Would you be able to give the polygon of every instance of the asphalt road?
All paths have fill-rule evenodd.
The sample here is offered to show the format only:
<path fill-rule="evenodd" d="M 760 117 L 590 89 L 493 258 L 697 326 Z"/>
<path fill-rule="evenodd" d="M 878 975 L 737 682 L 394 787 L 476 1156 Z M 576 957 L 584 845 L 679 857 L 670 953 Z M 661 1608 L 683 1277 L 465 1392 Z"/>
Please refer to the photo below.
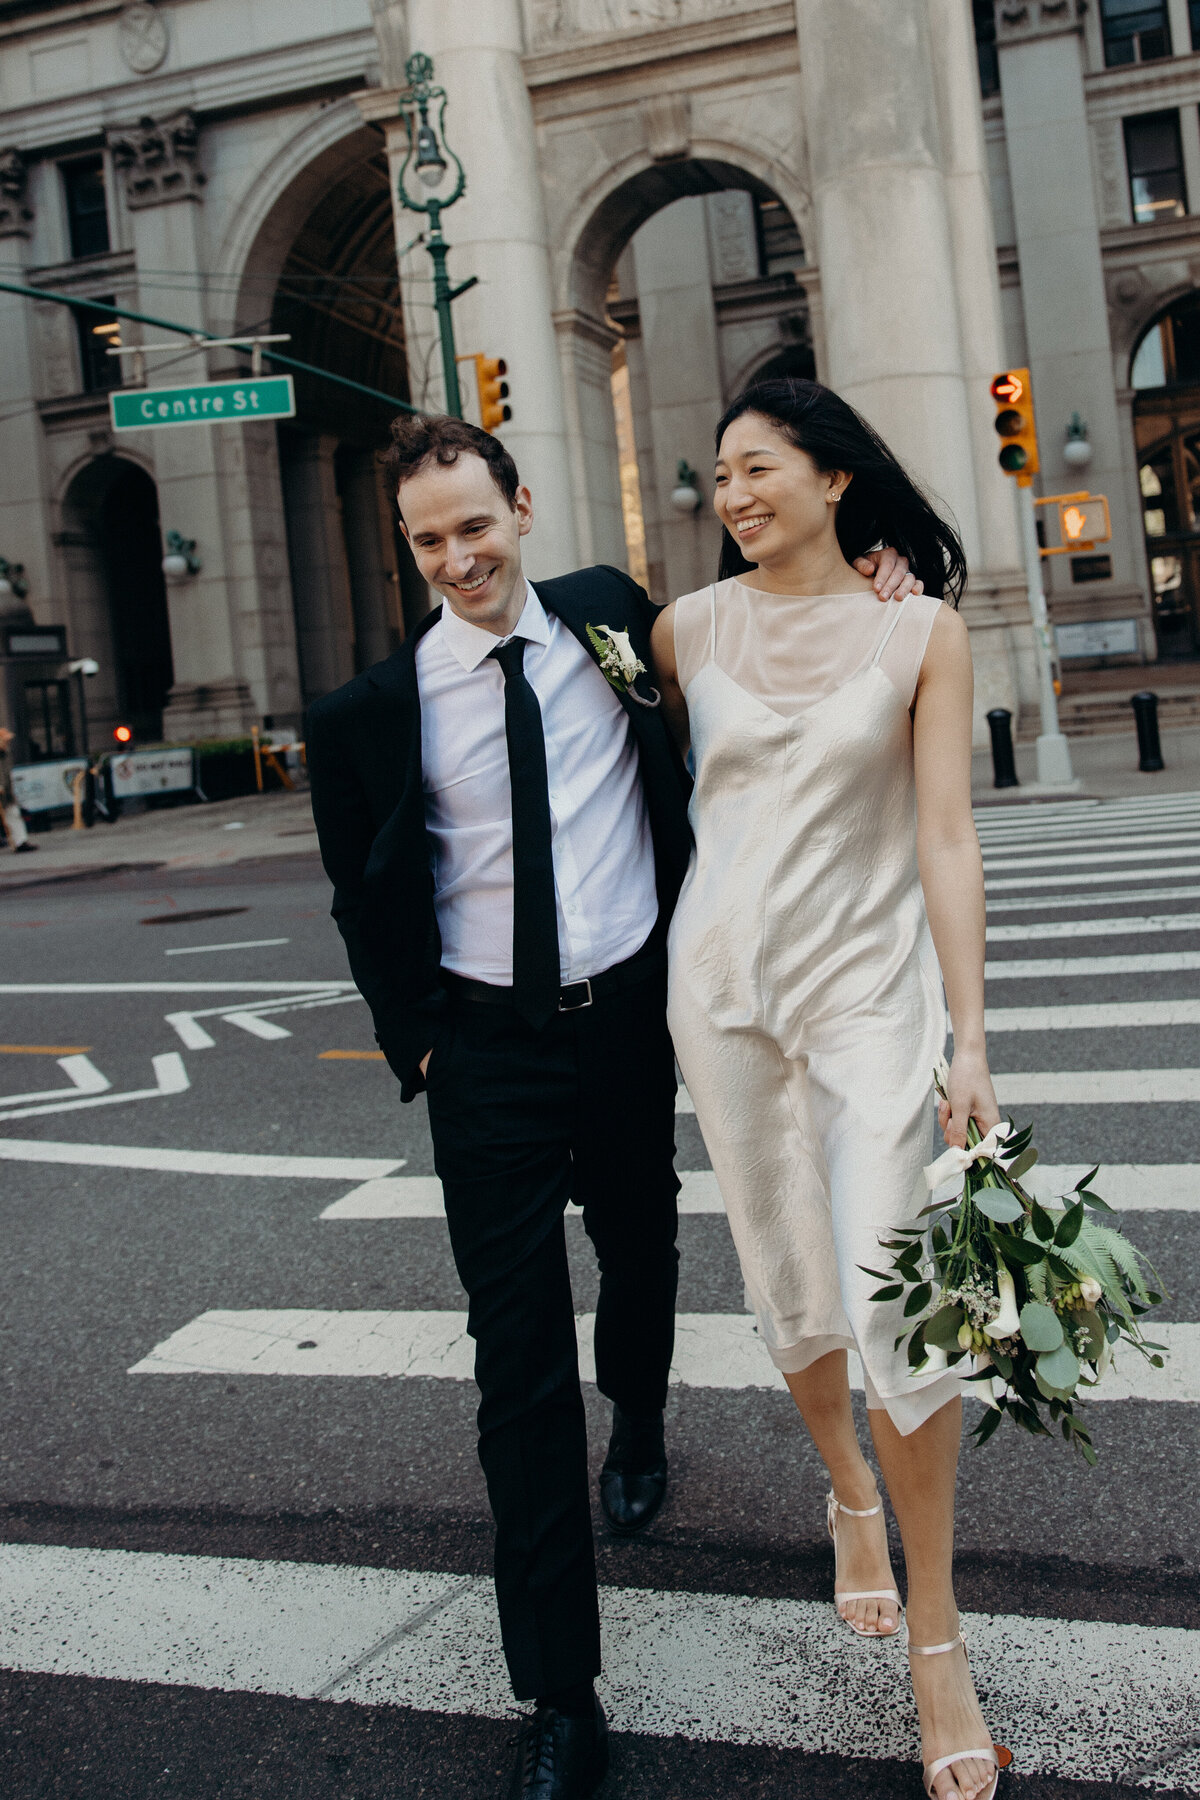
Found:
<path fill-rule="evenodd" d="M 348 976 L 319 864 L 306 854 L 217 870 L 156 871 L 34 887 L 0 896 L 0 1285 L 0 1794 L 78 1800 L 383 1800 L 390 1795 L 482 1800 L 503 1791 L 512 1733 L 489 1619 L 490 1528 L 454 1321 L 463 1303 L 436 1204 L 393 1216 L 320 1216 L 373 1177 L 428 1199 L 432 1160 L 423 1101 L 403 1108 Z M 1014 1110 L 1034 1122 L 1046 1162 L 1182 1166 L 1170 1208 L 1131 1210 L 1123 1223 L 1160 1267 L 1184 1398 L 1133 1397 L 1093 1408 L 1100 1468 L 1005 1429 L 985 1449 L 963 1448 L 958 1586 L 994 1731 L 1015 1749 L 1010 1795 L 1200 1794 L 1200 1549 L 1194 1524 L 1200 1219 L 1200 1004 L 1200 881 L 1186 873 L 1189 844 L 1200 865 L 1200 795 L 1162 798 L 1149 822 L 1127 804 L 988 809 L 984 843 L 998 899 L 989 960 L 1125 959 L 989 980 L 988 1007 L 1175 1008 L 1138 1025 L 1127 1010 L 992 1034 L 995 1070 L 1073 1075 L 1070 1098 Z M 820 1469 L 781 1384 L 700 1373 L 673 1386 L 668 1415 L 673 1493 L 650 1539 L 624 1545 L 598 1535 L 615 1758 L 604 1800 L 918 1794 L 915 1727 L 897 1646 L 856 1644 L 833 1619 Z M 744 1317 L 741 1283 L 723 1215 L 684 1215 L 679 1305 L 701 1339 Z M 390 1374 L 361 1373 L 361 1344 L 330 1374 L 306 1374 L 303 1345 L 334 1358 L 337 1321 L 366 1311 L 410 1334 Z M 129 1371 L 214 1313 L 225 1336 L 216 1372 Z M 1110 1071 L 1196 1080 L 1193 1100 L 1095 1099 Z M 580 1220 L 567 1219 L 578 1312 L 591 1311 L 597 1283 Z M 678 1117 L 679 1169 L 710 1167 L 694 1117 Z M 1109 933 L 1021 939 L 1011 933 L 1103 919 L 1125 926 Z M 451 1347 L 435 1374 L 410 1344 L 439 1330 Z M 606 1440 L 605 1408 L 587 1391 L 595 1464 Z"/>

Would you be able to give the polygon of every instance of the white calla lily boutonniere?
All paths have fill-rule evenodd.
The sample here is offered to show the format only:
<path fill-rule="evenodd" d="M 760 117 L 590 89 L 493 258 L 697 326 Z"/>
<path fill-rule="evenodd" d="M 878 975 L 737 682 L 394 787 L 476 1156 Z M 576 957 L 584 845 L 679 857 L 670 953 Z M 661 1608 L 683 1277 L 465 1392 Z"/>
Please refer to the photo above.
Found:
<path fill-rule="evenodd" d="M 588 622 L 585 627 L 590 642 L 596 654 L 601 671 L 614 689 L 640 705 L 652 709 L 658 707 L 661 698 L 656 689 L 650 689 L 652 698 L 647 698 L 637 692 L 634 684 L 639 676 L 646 673 L 646 666 L 638 657 L 631 644 L 628 632 L 619 632 L 605 625 L 595 626 Z"/>

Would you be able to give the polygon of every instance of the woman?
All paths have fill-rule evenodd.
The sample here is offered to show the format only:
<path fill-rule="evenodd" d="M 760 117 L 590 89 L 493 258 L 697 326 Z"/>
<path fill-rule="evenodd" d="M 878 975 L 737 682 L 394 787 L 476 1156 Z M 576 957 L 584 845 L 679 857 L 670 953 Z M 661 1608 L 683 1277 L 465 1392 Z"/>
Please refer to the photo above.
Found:
<path fill-rule="evenodd" d="M 721 1188 L 760 1331 L 830 1472 L 829 1528 L 835 1539 L 837 1612 L 861 1636 L 893 1635 L 901 1623 L 881 1504 L 854 1430 L 846 1350 L 861 1354 L 873 1441 L 902 1535 L 908 1580 L 907 1621 L 927 1792 L 941 1800 L 992 1800 L 1002 1761 L 981 1718 L 960 1636 L 952 1580 L 954 1485 L 961 1426 L 960 1382 L 944 1373 L 914 1374 L 893 1341 L 905 1327 L 894 1305 L 872 1303 L 880 1241 L 923 1206 L 933 1072 L 946 1036 L 939 962 L 955 1036 L 943 1126 L 947 1143 L 963 1146 L 970 1116 L 986 1131 L 998 1118 L 983 1035 L 984 898 L 981 859 L 970 807 L 971 663 L 966 630 L 954 607 L 966 574 L 961 545 L 870 427 L 835 394 L 815 382 L 779 379 L 748 389 L 719 422 L 714 506 L 726 530 L 718 584 L 675 601 L 656 621 L 653 644 L 667 714 L 697 763 L 692 815 L 697 847 L 671 930 L 669 1017 L 676 1050 Z M 928 590 L 883 606 L 852 561 L 880 539 L 899 548 Z"/>

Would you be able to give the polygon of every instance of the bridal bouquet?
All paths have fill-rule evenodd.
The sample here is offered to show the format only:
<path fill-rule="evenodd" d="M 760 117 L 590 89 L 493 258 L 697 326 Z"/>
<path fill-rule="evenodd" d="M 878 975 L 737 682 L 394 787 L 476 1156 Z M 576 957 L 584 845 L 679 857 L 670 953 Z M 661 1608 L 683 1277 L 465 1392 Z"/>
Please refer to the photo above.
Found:
<path fill-rule="evenodd" d="M 1155 1367 L 1163 1367 L 1163 1347 L 1143 1338 L 1138 1319 L 1163 1298 L 1148 1285 L 1154 1270 L 1116 1227 L 1089 1216 L 1113 1211 L 1091 1188 L 1097 1166 L 1059 1204 L 1044 1205 L 1022 1188 L 1021 1179 L 1037 1161 L 1031 1127 L 1019 1131 L 1003 1120 L 983 1137 L 971 1120 L 966 1151 L 950 1149 L 924 1171 L 931 1192 L 962 1169 L 963 1192 L 925 1207 L 918 1224 L 899 1228 L 880 1247 L 892 1254 L 890 1270 L 866 1269 L 884 1284 L 871 1299 L 888 1303 L 905 1296 L 903 1315 L 913 1323 L 896 1339 L 896 1349 L 907 1339 L 909 1365 L 917 1375 L 950 1369 L 972 1360 L 971 1380 L 988 1408 L 972 1434 L 980 1445 L 992 1435 L 1005 1414 L 1031 1434 L 1050 1435 L 1054 1423 L 1092 1465 L 1097 1457 L 1076 1405 L 1103 1378 L 1122 1339 Z M 946 1099 L 947 1066 L 943 1061 L 934 1075 L 937 1094 Z"/>

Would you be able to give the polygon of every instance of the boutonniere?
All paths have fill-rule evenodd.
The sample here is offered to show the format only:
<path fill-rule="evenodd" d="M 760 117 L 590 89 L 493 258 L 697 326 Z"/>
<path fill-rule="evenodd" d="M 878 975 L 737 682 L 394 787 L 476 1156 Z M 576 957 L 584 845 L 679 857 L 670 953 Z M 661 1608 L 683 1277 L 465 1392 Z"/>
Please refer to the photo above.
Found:
<path fill-rule="evenodd" d="M 660 704 L 660 696 L 656 690 L 650 689 L 652 698 L 646 698 L 637 692 L 634 684 L 639 676 L 646 673 L 646 667 L 633 650 L 628 633 L 616 631 L 606 625 L 594 626 L 588 622 L 585 628 L 590 642 L 597 656 L 601 672 L 616 691 L 644 707 L 654 709 Z"/>

